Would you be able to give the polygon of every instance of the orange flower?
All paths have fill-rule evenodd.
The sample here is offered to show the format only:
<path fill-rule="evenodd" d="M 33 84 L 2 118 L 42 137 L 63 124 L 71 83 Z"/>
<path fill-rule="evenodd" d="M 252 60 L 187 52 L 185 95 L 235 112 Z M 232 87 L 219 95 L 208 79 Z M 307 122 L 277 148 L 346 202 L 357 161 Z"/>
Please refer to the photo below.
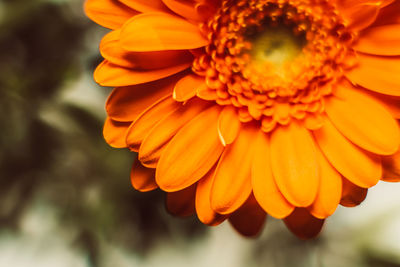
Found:
<path fill-rule="evenodd" d="M 339 203 L 345 206 L 356 206 L 364 200 L 368 189 L 380 180 L 399 181 L 400 157 L 399 147 L 400 87 L 400 0 L 116 0 L 88 0 L 85 7 L 87 15 L 96 22 L 113 30 L 102 39 L 99 50 L 105 59 L 94 72 L 95 80 L 101 85 L 115 87 L 105 104 L 108 115 L 104 128 L 105 139 L 112 147 L 126 147 L 139 153 L 131 174 L 132 185 L 141 192 L 159 188 L 167 192 L 167 207 L 171 213 L 184 216 L 195 213 L 204 224 L 216 225 L 227 219 L 240 233 L 250 236 L 257 235 L 264 223 L 267 214 L 283 219 L 288 228 L 301 238 L 311 238 L 319 233 L 325 218 L 333 214 Z"/>

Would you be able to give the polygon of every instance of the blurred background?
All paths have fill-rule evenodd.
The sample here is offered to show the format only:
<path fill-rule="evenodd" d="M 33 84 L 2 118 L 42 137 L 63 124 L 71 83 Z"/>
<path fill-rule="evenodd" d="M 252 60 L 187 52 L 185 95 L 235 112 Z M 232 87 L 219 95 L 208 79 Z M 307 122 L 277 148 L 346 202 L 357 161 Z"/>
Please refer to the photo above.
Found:
<path fill-rule="evenodd" d="M 270 218 L 261 236 L 257 239 L 243 239 L 226 223 L 216 227 L 205 227 L 195 218 L 174 218 L 165 212 L 163 192 L 138 193 L 130 187 L 129 172 L 136 154 L 108 147 L 102 137 L 102 124 L 105 117 L 104 102 L 111 89 L 97 86 L 92 79 L 92 71 L 101 60 L 98 50 L 99 40 L 107 31 L 88 20 L 82 12 L 83 0 L 0 0 L 0 219 L 0 267 L 57 267 L 194 266 L 248 267 L 257 266 L 366 266 L 391 267 L 400 266 L 400 184 L 381 183 L 370 191 L 366 201 L 359 207 L 350 209 L 340 208 L 327 222 L 321 235 L 315 240 L 301 241 L 288 232 L 281 221 Z"/>

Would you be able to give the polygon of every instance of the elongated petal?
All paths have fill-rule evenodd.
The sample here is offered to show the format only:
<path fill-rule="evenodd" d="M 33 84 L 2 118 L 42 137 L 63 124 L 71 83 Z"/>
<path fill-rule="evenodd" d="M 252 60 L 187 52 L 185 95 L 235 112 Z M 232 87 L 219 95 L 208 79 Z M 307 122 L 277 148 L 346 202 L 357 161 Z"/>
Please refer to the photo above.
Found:
<path fill-rule="evenodd" d="M 397 151 L 394 155 L 390 156 L 382 157 L 383 173 L 382 180 L 386 181 L 387 182 L 400 182 L 400 151 Z"/>
<path fill-rule="evenodd" d="M 203 19 L 199 13 L 197 12 L 196 5 L 198 5 L 199 4 L 195 1 L 191 0 L 187 1 L 175 0 L 163 0 L 164 4 L 173 11 L 177 14 L 178 14 L 186 18 L 191 20 L 195 20 L 199 21 Z"/>
<path fill-rule="evenodd" d="M 178 77 L 169 78 L 149 83 L 127 87 L 118 87 L 113 90 L 106 102 L 106 109 L 108 116 L 114 120 L 124 122 L 136 120 L 139 115 L 146 109 L 161 99 L 170 96 L 175 83 Z"/>
<path fill-rule="evenodd" d="M 174 111 L 167 116 L 156 124 L 148 133 L 142 142 L 140 146 L 139 153 L 139 158 L 144 165 L 148 167 L 153 167 L 155 168 L 163 150 L 169 141 L 182 127 L 196 116 L 206 108 L 210 104 L 206 102 L 198 99 L 194 99 L 194 100 L 187 103 Z"/>
<path fill-rule="evenodd" d="M 127 133 L 126 142 L 131 150 L 138 150 L 141 143 L 146 136 L 149 132 L 157 123 L 180 107 L 180 104 L 174 101 L 171 96 L 166 96 L 155 103 L 140 114 L 137 118 L 132 124 Z"/>
<path fill-rule="evenodd" d="M 348 179 L 360 187 L 367 188 L 371 187 L 379 181 L 382 173 L 382 169 L 380 157 L 367 152 L 356 146 L 344 137 L 332 124 L 329 120 L 326 120 L 323 127 L 321 129 L 314 131 L 314 135 L 317 141 L 319 146 L 328 160 L 334 167 L 337 170 Z"/>
<path fill-rule="evenodd" d="M 398 150 L 400 139 L 399 127 L 391 115 L 389 111 L 371 97 L 361 91 L 357 91 L 349 87 L 339 88 L 340 92 L 338 97 L 332 97 L 326 100 L 326 112 L 328 116 L 338 130 L 351 141 L 364 149 L 377 154 L 385 155 L 389 155 L 394 153 Z"/>
<path fill-rule="evenodd" d="M 352 82 L 370 90 L 380 93 L 390 95 L 396 96 L 400 96 L 400 75 L 397 74 L 400 72 L 400 57 L 388 57 L 370 56 L 362 54 L 359 54 L 359 65 L 347 73 L 345 74 Z"/>
<path fill-rule="evenodd" d="M 193 57 L 189 51 L 164 51 L 142 52 L 131 52 L 123 49 L 120 42 L 120 34 L 121 30 L 115 30 L 104 36 L 100 44 L 100 51 L 103 57 L 111 63 L 125 68 L 140 69 L 145 70 L 160 69 L 183 64 L 191 61 Z"/>
<path fill-rule="evenodd" d="M 196 197 L 195 204 L 197 216 L 201 222 L 207 225 L 214 226 L 218 225 L 223 222 L 226 218 L 226 216 L 217 213 L 211 208 L 210 199 L 211 191 L 214 179 L 215 167 L 214 167 L 202 178 L 197 182 Z"/>
<path fill-rule="evenodd" d="M 219 117 L 218 122 L 218 131 L 221 142 L 224 146 L 228 145 L 234 142 L 240 130 L 241 123 L 240 123 L 236 110 L 237 109 L 232 106 L 226 106 L 222 111 Z"/>
<path fill-rule="evenodd" d="M 281 219 L 286 217 L 294 210 L 294 206 L 287 201 L 279 190 L 274 179 L 272 172 L 270 160 L 270 146 L 268 137 L 264 132 L 260 132 L 256 140 L 254 158 L 252 164 L 252 186 L 254 195 L 261 207 L 270 215 L 276 218 Z"/>
<path fill-rule="evenodd" d="M 373 25 L 374 26 L 386 25 L 391 24 L 399 24 L 400 22 L 400 2 L 398 1 L 392 1 L 392 3 L 380 9 L 379 14 L 376 20 Z"/>
<path fill-rule="evenodd" d="M 143 13 L 148 12 L 160 12 L 160 11 L 164 12 L 168 12 L 168 10 L 161 0 L 119 0 L 119 1 L 132 8 L 138 11 Z"/>
<path fill-rule="evenodd" d="M 122 122 L 114 121 L 108 117 L 105 122 L 103 129 L 103 134 L 104 138 L 109 145 L 115 148 L 122 148 L 127 147 L 125 140 L 128 129 L 131 123 L 132 122 Z"/>
<path fill-rule="evenodd" d="M 120 28 L 126 21 L 139 13 L 122 4 L 117 0 L 86 0 L 84 8 L 85 12 L 88 17 L 97 23 L 107 28 L 114 29 Z"/>
<path fill-rule="evenodd" d="M 219 158 L 223 150 L 223 146 L 219 142 L 217 130 L 217 121 L 220 111 L 219 106 L 214 106 L 201 113 L 194 119 L 180 130 L 169 143 L 162 154 L 158 163 L 156 173 L 156 180 L 161 189 L 168 192 L 180 190 L 187 187 L 196 182 L 207 173 Z"/>
<path fill-rule="evenodd" d="M 246 201 L 250 194 L 252 189 L 251 184 L 251 167 L 254 151 L 254 138 L 258 130 L 257 128 L 247 125 L 242 128 L 235 142 L 227 147 L 221 157 L 216 169 L 211 195 L 211 205 L 212 209 L 221 214 L 228 214 L 233 212 L 236 210 Z"/>
<path fill-rule="evenodd" d="M 348 180 L 344 178 L 342 180 L 342 195 L 340 203 L 342 206 L 349 207 L 353 207 L 357 206 L 362 203 L 362 201 L 366 198 L 368 190 L 369 189 L 359 187 Z"/>
<path fill-rule="evenodd" d="M 398 97 L 391 96 L 387 95 L 384 95 L 377 93 L 370 91 L 372 92 L 368 92 L 371 97 L 372 97 L 388 110 L 391 114 L 393 118 L 400 119 L 400 98 Z"/>
<path fill-rule="evenodd" d="M 208 45 L 208 40 L 199 32 L 199 27 L 182 18 L 164 13 L 146 13 L 135 16 L 122 27 L 121 37 L 121 41 L 122 47 L 126 50 L 139 52 L 171 50 L 181 50 L 192 49 L 202 47 Z"/>
<path fill-rule="evenodd" d="M 318 188 L 320 175 L 316 158 L 316 149 L 314 141 L 309 131 L 295 122 L 291 122 L 287 127 L 280 127 L 274 130 L 271 135 L 271 165 L 274 177 L 279 189 L 288 201 L 292 204 L 299 207 L 305 207 L 311 205 L 316 196 Z"/>
<path fill-rule="evenodd" d="M 296 208 L 293 213 L 283 220 L 284 221 L 289 230 L 301 239 L 305 239 L 304 240 L 316 237 L 321 230 L 324 223 L 324 220 L 313 217 L 308 211 L 307 209 L 303 208 Z"/>
<path fill-rule="evenodd" d="M 104 60 L 96 69 L 94 73 L 94 78 L 96 82 L 103 86 L 115 87 L 118 86 L 127 86 L 140 84 L 149 82 L 157 80 L 173 75 L 186 69 L 192 64 L 189 62 L 165 68 L 152 70 L 138 70 L 120 67 L 111 63 L 106 60 Z"/>
<path fill-rule="evenodd" d="M 139 160 L 135 160 L 132 167 L 130 175 L 131 183 L 134 188 L 139 191 L 143 192 L 147 192 L 158 188 L 158 186 L 155 181 L 155 170 L 153 169 L 146 168 L 141 164 Z"/>
<path fill-rule="evenodd" d="M 315 217 L 320 219 L 324 219 L 333 214 L 339 204 L 341 198 L 342 192 L 342 178 L 340 175 L 332 166 L 327 160 L 320 150 L 321 149 L 317 149 L 317 158 L 320 172 L 321 176 L 319 188 L 317 196 L 313 204 L 309 208 L 309 212 Z"/>
<path fill-rule="evenodd" d="M 357 43 L 354 48 L 358 51 L 370 54 L 379 55 L 385 55 L 389 56 L 400 55 L 400 36 L 397 34 L 393 34 L 400 32 L 400 24 L 394 24 L 390 25 L 386 25 L 373 27 L 367 29 L 362 32 Z"/>
<path fill-rule="evenodd" d="M 195 202 L 196 184 L 179 191 L 175 192 L 168 192 L 166 201 L 167 211 L 173 215 L 183 217 L 190 216 L 194 214 L 195 210 Z"/>
<path fill-rule="evenodd" d="M 365 28 L 372 24 L 375 20 L 378 14 L 380 7 L 379 3 L 368 3 L 363 3 L 355 4 L 351 6 L 347 4 L 345 8 L 341 8 L 341 15 L 343 15 L 347 21 L 347 27 L 353 30 L 360 30 Z"/>
<path fill-rule="evenodd" d="M 195 74 L 189 74 L 180 79 L 174 88 L 173 97 L 176 101 L 182 102 L 186 101 L 195 96 L 198 88 L 205 83 L 204 77 L 199 76 Z"/>
<path fill-rule="evenodd" d="M 264 225 L 266 219 L 266 215 L 265 211 L 261 208 L 252 194 L 251 194 L 246 202 L 236 211 L 229 217 L 229 221 L 234 228 L 241 234 L 248 237 L 255 237 L 259 235 Z"/>

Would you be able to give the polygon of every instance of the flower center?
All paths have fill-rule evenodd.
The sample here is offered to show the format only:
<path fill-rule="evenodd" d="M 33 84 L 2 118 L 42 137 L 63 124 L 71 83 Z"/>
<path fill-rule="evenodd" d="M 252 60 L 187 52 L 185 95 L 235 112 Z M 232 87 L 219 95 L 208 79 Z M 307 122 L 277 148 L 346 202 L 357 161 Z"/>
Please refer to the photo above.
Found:
<path fill-rule="evenodd" d="M 273 75 L 277 75 L 283 78 L 286 78 L 286 70 L 290 68 L 290 66 L 297 58 L 301 56 L 302 49 L 306 42 L 303 36 L 295 36 L 292 30 L 286 27 L 279 26 L 277 27 L 271 27 L 251 38 L 252 47 L 250 52 L 251 58 L 251 65 L 259 72 L 268 72 Z"/>
<path fill-rule="evenodd" d="M 300 55 L 303 45 L 303 40 L 294 36 L 293 32 L 284 27 L 275 27 L 268 29 L 255 37 L 252 42 L 253 46 L 251 50 L 252 63 L 262 70 L 270 70 L 280 76 L 284 76 L 285 67 L 293 61 L 296 57 Z"/>
<path fill-rule="evenodd" d="M 237 108 L 241 122 L 257 121 L 261 123 L 261 128 L 266 132 L 273 130 L 277 124 L 285 125 L 294 119 L 299 120 L 306 120 L 311 117 L 313 121 L 324 111 L 323 98 L 331 94 L 331 85 L 343 76 L 344 71 L 352 67 L 355 61 L 351 47 L 355 34 L 347 30 L 335 6 L 326 0 L 224 0 L 219 10 L 208 24 L 201 27 L 210 40 L 210 45 L 196 57 L 192 69 L 199 75 L 205 77 L 208 89 L 204 93 L 199 93 L 199 97 L 216 102 L 221 105 L 232 105 Z M 318 128 L 318 124 L 310 127 Z"/>

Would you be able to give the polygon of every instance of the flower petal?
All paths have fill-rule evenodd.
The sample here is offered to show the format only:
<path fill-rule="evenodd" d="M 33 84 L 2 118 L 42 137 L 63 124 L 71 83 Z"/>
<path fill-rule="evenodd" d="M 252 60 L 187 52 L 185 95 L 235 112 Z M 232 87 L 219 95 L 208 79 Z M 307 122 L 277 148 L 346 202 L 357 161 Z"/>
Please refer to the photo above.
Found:
<path fill-rule="evenodd" d="M 182 18 L 164 13 L 145 13 L 136 16 L 123 25 L 121 36 L 121 43 L 123 48 L 128 51 L 144 52 L 148 51 L 181 50 L 192 49 L 202 47 L 207 45 L 209 41 L 201 34 L 199 27 Z"/>
<path fill-rule="evenodd" d="M 196 6 L 199 4 L 195 1 L 191 0 L 183 0 L 185 1 L 179 0 L 162 0 L 163 2 L 166 6 L 177 14 L 191 20 L 201 21 L 204 18 L 197 11 Z"/>
<path fill-rule="evenodd" d="M 226 216 L 217 213 L 211 208 L 210 199 L 211 191 L 214 180 L 215 166 L 202 178 L 198 181 L 197 185 L 196 194 L 196 198 L 195 203 L 197 215 L 201 222 L 207 225 L 214 226 L 218 225 L 223 222 L 226 218 Z"/>
<path fill-rule="evenodd" d="M 400 150 L 393 155 L 391 156 L 382 157 L 383 173 L 382 180 L 386 181 L 387 182 L 400 182 Z"/>
<path fill-rule="evenodd" d="M 315 143 L 309 131 L 301 126 L 296 122 L 292 122 L 286 127 L 281 126 L 274 130 L 271 135 L 271 165 L 274 177 L 279 189 L 287 200 L 292 204 L 299 207 L 305 207 L 311 205 L 315 198 L 317 193 L 320 178 L 316 156 L 316 148 Z"/>
<path fill-rule="evenodd" d="M 367 27 L 373 23 L 378 15 L 380 7 L 380 2 L 374 1 L 378 3 L 362 2 L 358 3 L 350 4 L 350 2 L 358 2 L 356 1 L 344 1 L 346 5 L 340 7 L 341 15 L 346 19 L 347 23 L 347 27 L 353 30 L 361 30 Z"/>
<path fill-rule="evenodd" d="M 120 42 L 120 30 L 115 30 L 104 36 L 100 44 L 100 51 L 103 57 L 111 63 L 125 68 L 140 69 L 145 70 L 160 69 L 178 65 L 190 62 L 193 58 L 192 54 L 187 51 L 164 51 L 142 52 L 130 52 L 123 49 Z"/>
<path fill-rule="evenodd" d="M 333 166 L 337 170 L 344 176 L 352 182 L 361 187 L 367 188 L 371 187 L 377 183 L 381 177 L 382 171 L 381 161 L 379 156 L 367 152 L 356 146 L 346 139 L 333 125 L 329 120 L 326 120 L 324 125 L 321 129 L 314 131 L 314 135 L 320 148 L 326 157 Z"/>
<path fill-rule="evenodd" d="M 155 168 L 163 150 L 170 140 L 183 126 L 195 117 L 206 108 L 208 107 L 210 103 L 197 99 L 192 99 L 194 100 L 178 108 L 156 124 L 148 133 L 141 143 L 139 151 L 139 158 L 143 165 Z"/>
<path fill-rule="evenodd" d="M 142 165 L 139 160 L 135 160 L 132 167 L 130 175 L 131 183 L 134 188 L 139 191 L 143 192 L 147 192 L 158 188 L 158 186 L 155 181 L 155 171 L 156 170 L 147 168 Z"/>
<path fill-rule="evenodd" d="M 168 12 L 168 10 L 161 0 L 119 0 L 119 1 L 132 8 L 138 11 L 143 13 L 148 12 L 155 12 L 159 11 Z"/>
<path fill-rule="evenodd" d="M 132 124 L 128 130 L 126 138 L 126 142 L 131 150 L 137 151 L 141 143 L 146 136 L 153 127 L 160 121 L 167 116 L 179 108 L 181 105 L 173 100 L 170 95 L 161 99 L 148 108 L 140 114 L 137 118 Z"/>
<path fill-rule="evenodd" d="M 381 26 L 371 27 L 361 32 L 360 36 L 357 43 L 355 44 L 354 49 L 360 52 L 377 55 L 385 55 L 389 56 L 400 55 L 400 38 L 399 34 L 394 34 L 400 32 L 400 24 L 393 24 L 391 25 L 385 25 Z"/>
<path fill-rule="evenodd" d="M 241 130 L 234 143 L 226 147 L 218 163 L 215 173 L 214 182 L 211 194 L 211 206 L 214 211 L 221 214 L 228 214 L 233 212 L 236 210 L 246 201 L 250 194 L 252 189 L 251 184 L 251 166 L 253 158 L 254 146 L 252 143 L 256 134 L 258 129 L 249 125 L 245 125 Z"/>
<path fill-rule="evenodd" d="M 345 74 L 352 82 L 370 90 L 373 91 L 384 94 L 396 96 L 400 96 L 400 75 L 397 74 L 400 72 L 400 57 L 388 57 L 370 56 L 363 54 L 359 54 L 359 65 Z"/>
<path fill-rule="evenodd" d="M 106 109 L 108 116 L 114 120 L 123 122 L 134 121 L 143 111 L 156 102 L 163 98 L 169 97 L 171 96 L 171 92 L 178 77 L 172 77 L 170 78 L 164 79 L 153 82 L 127 87 L 118 87 L 113 90 L 106 102 Z"/>
<path fill-rule="evenodd" d="M 179 80 L 175 86 L 173 93 L 173 97 L 176 101 L 181 102 L 187 101 L 188 100 L 196 95 L 197 89 L 205 83 L 204 77 L 199 76 L 195 74 L 188 74 Z"/>
<path fill-rule="evenodd" d="M 294 206 L 287 201 L 279 190 L 272 173 L 270 160 L 270 146 L 268 137 L 264 132 L 260 132 L 256 140 L 254 158 L 252 164 L 252 186 L 254 195 L 261 207 L 270 215 L 276 218 L 281 219 L 286 217 L 294 210 Z"/>
<path fill-rule="evenodd" d="M 338 89 L 335 97 L 328 98 L 325 102 L 325 109 L 328 116 L 337 129 L 346 137 L 351 141 L 364 149 L 376 154 L 387 155 L 393 154 L 398 150 L 400 141 L 400 134 L 398 125 L 389 112 L 378 102 L 363 92 L 354 90 L 351 85 Z"/>
<path fill-rule="evenodd" d="M 207 173 L 219 158 L 223 150 L 223 146 L 220 143 L 217 132 L 217 121 L 220 111 L 219 106 L 213 106 L 200 114 L 181 129 L 169 143 L 162 154 L 158 163 L 156 173 L 156 180 L 161 189 L 168 192 L 180 190 L 187 187 L 196 182 Z"/>
<path fill-rule="evenodd" d="M 315 217 L 320 219 L 324 219 L 333 214 L 337 207 L 340 201 L 342 193 L 342 179 L 340 175 L 332 166 L 327 160 L 320 150 L 321 149 L 317 149 L 317 160 L 319 164 L 319 168 L 321 175 L 320 183 L 318 193 L 316 198 L 314 202 L 308 209 L 311 214 Z"/>
<path fill-rule="evenodd" d="M 125 140 L 128 129 L 131 123 L 132 122 L 122 122 L 114 121 L 108 117 L 107 116 L 103 129 L 103 134 L 104 138 L 109 145 L 115 148 L 123 148 L 127 147 Z"/>
<path fill-rule="evenodd" d="M 241 234 L 247 237 L 255 237 L 259 235 L 264 224 L 266 219 L 266 214 L 264 210 L 259 206 L 256 200 L 252 194 L 251 194 L 246 202 L 237 210 L 229 217 L 229 221 L 234 228 Z"/>
<path fill-rule="evenodd" d="M 222 111 L 219 117 L 218 122 L 218 132 L 221 143 L 225 146 L 230 144 L 234 142 L 240 130 L 241 124 L 237 115 L 236 110 L 237 109 L 232 106 L 226 106 Z"/>
<path fill-rule="evenodd" d="M 304 240 L 316 237 L 321 230 L 324 223 L 324 220 L 313 217 L 308 211 L 307 209 L 303 208 L 296 208 L 291 215 L 284 219 L 284 221 L 289 230 L 293 233 L 299 238 Z"/>
<path fill-rule="evenodd" d="M 191 65 L 190 61 L 185 63 L 165 68 L 152 70 L 139 70 L 124 68 L 104 60 L 96 69 L 94 73 L 94 78 L 96 82 L 103 86 L 115 87 L 120 86 L 124 86 L 135 85 L 149 82 L 161 79 L 172 75 L 182 71 L 186 69 Z"/>
<path fill-rule="evenodd" d="M 362 203 L 362 201 L 366 198 L 368 190 L 369 189 L 359 187 L 348 180 L 344 178 L 342 180 L 342 195 L 340 203 L 342 206 L 349 207 L 353 207 L 357 206 Z"/>
<path fill-rule="evenodd" d="M 87 0 L 85 3 L 84 8 L 86 15 L 95 22 L 102 26 L 112 29 L 116 29 L 121 27 L 127 20 L 139 13 L 133 10 L 122 4 L 117 0 Z"/>
<path fill-rule="evenodd" d="M 193 215 L 195 211 L 195 202 L 196 184 L 179 191 L 173 192 L 168 192 L 167 194 L 166 203 L 167 211 L 171 214 L 176 216 L 185 217 Z"/>

